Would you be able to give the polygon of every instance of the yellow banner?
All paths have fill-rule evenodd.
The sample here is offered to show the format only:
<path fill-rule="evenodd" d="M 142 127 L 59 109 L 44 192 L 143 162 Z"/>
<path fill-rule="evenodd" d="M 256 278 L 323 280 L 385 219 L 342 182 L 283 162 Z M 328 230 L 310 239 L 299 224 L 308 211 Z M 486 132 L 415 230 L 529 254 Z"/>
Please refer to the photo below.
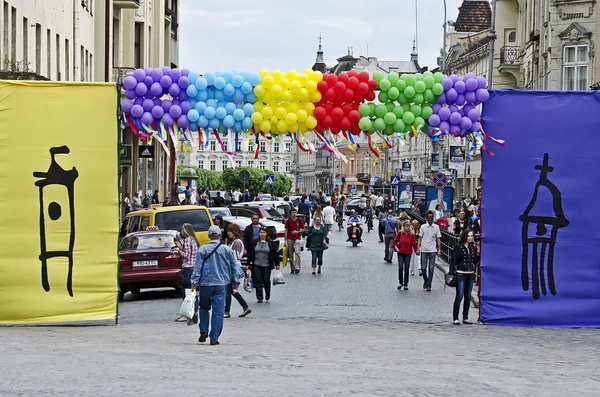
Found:
<path fill-rule="evenodd" d="M 117 280 L 118 260 L 117 246 L 118 232 L 118 181 L 117 96 L 115 84 L 40 82 L 0 82 L 0 323 L 47 323 L 88 321 L 114 319 L 116 315 L 118 284 Z"/>

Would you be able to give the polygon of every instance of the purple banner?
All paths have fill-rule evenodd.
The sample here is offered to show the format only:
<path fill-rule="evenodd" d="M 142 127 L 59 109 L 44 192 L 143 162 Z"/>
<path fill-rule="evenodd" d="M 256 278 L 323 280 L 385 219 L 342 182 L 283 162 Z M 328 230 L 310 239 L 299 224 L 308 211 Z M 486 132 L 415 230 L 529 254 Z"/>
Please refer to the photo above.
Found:
<path fill-rule="evenodd" d="M 600 150 L 597 146 L 598 136 L 594 127 L 600 108 L 600 92 L 549 92 L 500 90 L 492 92 L 489 100 L 484 104 L 483 123 L 488 135 L 507 140 L 505 149 L 488 142 L 488 147 L 494 151 L 495 157 L 485 156 L 482 169 L 482 273 L 480 313 L 484 323 L 523 326 L 575 327 L 600 327 L 600 257 L 597 252 L 598 226 L 595 222 L 595 212 L 600 194 L 600 177 L 596 172 Z"/>

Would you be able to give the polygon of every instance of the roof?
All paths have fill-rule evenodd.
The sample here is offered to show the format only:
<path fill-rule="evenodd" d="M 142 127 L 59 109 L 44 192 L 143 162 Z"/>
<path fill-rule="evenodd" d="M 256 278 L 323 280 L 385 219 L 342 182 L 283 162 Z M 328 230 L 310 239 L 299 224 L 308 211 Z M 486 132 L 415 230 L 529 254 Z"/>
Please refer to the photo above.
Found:
<path fill-rule="evenodd" d="M 395 71 L 406 72 L 411 72 L 418 73 L 419 71 L 416 66 L 414 61 L 379 61 L 378 64 L 381 68 L 385 69 L 389 72 Z"/>
<path fill-rule="evenodd" d="M 416 61 L 380 61 L 375 57 L 369 57 L 369 58 L 362 56 L 356 58 L 350 55 L 347 55 L 337 59 L 338 63 L 330 69 L 330 73 L 337 74 L 350 71 L 351 70 L 362 71 L 366 71 L 371 74 L 376 71 L 381 71 L 387 74 L 394 71 L 400 74 L 407 73 L 416 73 L 420 72 L 420 67 Z"/>
<path fill-rule="evenodd" d="M 464 0 L 462 4 L 459 8 L 459 13 L 454 25 L 455 32 L 479 32 L 490 28 L 491 24 L 491 9 L 488 1 L 480 0 Z"/>

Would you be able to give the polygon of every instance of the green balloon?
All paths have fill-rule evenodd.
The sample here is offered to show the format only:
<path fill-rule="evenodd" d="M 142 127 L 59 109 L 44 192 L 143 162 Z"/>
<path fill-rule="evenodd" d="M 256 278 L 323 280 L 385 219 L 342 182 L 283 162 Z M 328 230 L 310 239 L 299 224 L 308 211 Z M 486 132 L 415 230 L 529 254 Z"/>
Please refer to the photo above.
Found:
<path fill-rule="evenodd" d="M 417 81 L 415 75 L 411 74 L 407 74 L 406 77 L 406 82 L 407 86 L 414 86 L 414 85 L 416 82 Z"/>
<path fill-rule="evenodd" d="M 387 78 L 391 84 L 393 86 L 397 85 L 396 84 L 399 80 L 399 76 L 397 72 L 392 72 L 388 74 Z"/>
<path fill-rule="evenodd" d="M 417 81 L 414 86 L 416 92 L 419 93 L 424 93 L 427 88 L 425 82 L 421 81 Z"/>
<path fill-rule="evenodd" d="M 385 103 L 386 108 L 388 112 L 394 111 L 392 110 L 395 108 L 395 104 L 394 103 L 390 101 L 390 102 Z"/>
<path fill-rule="evenodd" d="M 393 112 L 389 112 L 385 114 L 384 119 L 385 123 L 389 125 L 393 125 L 395 122 L 397 118 L 395 114 Z"/>
<path fill-rule="evenodd" d="M 408 111 L 403 114 L 402 119 L 407 125 L 409 125 L 413 123 L 415 119 L 415 115 L 409 111 Z"/>
<path fill-rule="evenodd" d="M 410 104 L 408 103 L 405 103 L 401 104 L 401 106 L 405 112 L 409 111 L 410 109 Z"/>
<path fill-rule="evenodd" d="M 443 79 L 444 76 L 443 75 L 441 72 L 437 72 L 433 74 L 434 79 L 435 83 L 441 83 Z M 436 95 L 438 95 L 437 93 Z"/>
<path fill-rule="evenodd" d="M 389 136 L 393 135 L 395 131 L 394 130 L 393 125 L 387 125 L 384 130 L 385 135 Z"/>
<path fill-rule="evenodd" d="M 404 122 L 401 118 L 398 118 L 395 123 L 394 122 L 393 128 L 395 131 L 396 132 L 402 132 L 406 128 L 406 124 Z"/>
<path fill-rule="evenodd" d="M 428 89 L 432 88 L 432 87 L 435 83 L 433 76 L 424 76 L 423 79 L 423 81 Z"/>
<path fill-rule="evenodd" d="M 416 81 L 422 81 L 423 77 L 424 76 L 420 73 L 417 73 L 414 75 L 416 79 Z"/>
<path fill-rule="evenodd" d="M 389 101 L 389 97 L 388 93 L 384 91 L 380 91 L 378 95 L 378 101 L 384 103 Z"/>
<path fill-rule="evenodd" d="M 369 116 L 370 117 L 375 117 L 376 104 L 372 102 L 369 102 L 368 104 L 370 109 Z"/>
<path fill-rule="evenodd" d="M 395 106 L 393 110 L 392 110 L 394 114 L 395 114 L 397 118 L 401 118 L 405 111 L 404 110 L 401 106 Z"/>
<path fill-rule="evenodd" d="M 387 79 L 385 78 L 378 82 L 378 88 L 383 91 L 388 91 L 392 85 L 390 81 Z"/>
<path fill-rule="evenodd" d="M 411 128 L 410 124 L 406 124 L 404 130 L 404 132 L 411 132 Z"/>
<path fill-rule="evenodd" d="M 380 71 L 377 71 L 373 73 L 372 78 L 378 83 L 384 78 L 384 74 Z"/>
<path fill-rule="evenodd" d="M 364 131 L 368 131 L 372 126 L 372 122 L 370 118 L 366 117 L 362 117 L 359 121 L 358 125 L 361 130 Z"/>
<path fill-rule="evenodd" d="M 411 99 L 415 96 L 416 92 L 414 88 L 415 87 L 413 87 L 409 85 L 404 91 L 404 95 L 409 99 Z"/>
<path fill-rule="evenodd" d="M 422 108 L 420 105 L 414 105 L 410 107 L 410 112 L 414 114 L 415 117 L 417 117 L 421 116 Z"/>
<path fill-rule="evenodd" d="M 398 99 L 397 97 L 397 101 L 399 104 L 408 103 L 409 101 L 409 99 L 404 95 L 403 91 L 401 92 L 400 93 Z"/>
<path fill-rule="evenodd" d="M 418 129 L 424 130 L 426 126 L 425 124 L 425 120 L 421 117 L 416 117 L 413 123 L 414 127 Z"/>
<path fill-rule="evenodd" d="M 363 117 L 368 117 L 370 114 L 370 109 L 369 105 L 370 104 L 364 103 L 360 105 L 359 106 L 358 110 L 362 118 Z"/>
<path fill-rule="evenodd" d="M 433 77 L 433 73 L 430 71 L 425 71 L 423 74 L 424 77 L 431 76 L 429 77 Z"/>
<path fill-rule="evenodd" d="M 431 89 L 434 95 L 438 96 L 442 94 L 444 91 L 444 89 L 441 83 L 435 83 L 432 87 Z"/>
<path fill-rule="evenodd" d="M 385 129 L 386 125 L 386 124 L 383 118 L 376 118 L 373 124 L 374 131 L 382 131 Z"/>
<path fill-rule="evenodd" d="M 396 84 L 396 88 L 401 92 L 403 92 L 407 85 L 406 86 L 406 81 L 400 79 Z"/>
<path fill-rule="evenodd" d="M 421 113 L 421 117 L 425 119 L 426 120 L 428 120 L 431 115 L 433 114 L 433 110 L 431 106 L 423 106 L 422 109 Z"/>
<path fill-rule="evenodd" d="M 381 118 L 388 112 L 387 107 L 383 104 L 378 104 L 380 105 L 376 105 L 375 111 L 375 115 L 377 118 Z"/>
<path fill-rule="evenodd" d="M 408 75 L 409 74 L 403 74 L 401 75 L 400 76 L 400 80 L 405 81 L 405 83 Z"/>
<path fill-rule="evenodd" d="M 388 90 L 387 94 L 390 100 L 396 100 L 400 94 L 400 91 L 394 86 Z"/>
<path fill-rule="evenodd" d="M 424 100 L 424 102 L 429 103 L 433 103 L 435 100 L 435 96 L 431 89 L 427 89 L 423 94 Z"/>
<path fill-rule="evenodd" d="M 419 93 L 416 93 L 412 100 L 414 104 L 422 104 L 424 102 L 424 98 L 423 94 Z"/>

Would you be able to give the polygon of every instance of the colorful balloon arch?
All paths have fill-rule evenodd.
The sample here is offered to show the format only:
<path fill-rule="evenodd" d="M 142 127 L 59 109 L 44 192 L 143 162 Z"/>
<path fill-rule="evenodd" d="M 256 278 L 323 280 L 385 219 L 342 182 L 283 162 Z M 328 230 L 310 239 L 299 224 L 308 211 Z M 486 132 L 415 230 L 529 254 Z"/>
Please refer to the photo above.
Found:
<path fill-rule="evenodd" d="M 262 70 L 258 74 L 245 72 L 208 72 L 203 75 L 187 69 L 165 69 L 138 69 L 126 76 L 122 83 L 126 98 L 121 104 L 125 122 L 140 139 L 156 139 L 167 149 L 166 142 L 169 136 L 176 143 L 176 132 L 182 135 L 188 150 L 209 144 L 211 132 L 235 165 L 233 156 L 239 147 L 240 137 L 245 144 L 242 150 L 248 150 L 251 141 L 256 143 L 255 158 L 259 152 L 259 139 L 278 141 L 281 134 L 289 135 L 303 152 L 317 151 L 308 132 L 313 132 L 327 150 L 346 160 L 337 148 L 338 140 L 344 141 L 352 151 L 360 147 L 353 137 L 366 135 L 370 151 L 379 158 L 382 145 L 391 147 L 389 137 L 396 134 L 404 145 L 407 138 L 424 132 L 434 140 L 447 134 L 457 137 L 467 137 L 472 143 L 470 153 L 474 151 L 477 141 L 485 149 L 486 135 L 481 126 L 479 106 L 489 98 L 486 79 L 470 73 L 463 77 L 429 72 L 399 75 L 394 72 L 388 74 L 351 71 L 339 74 L 326 74 L 308 69 L 301 73 L 291 70 L 287 72 Z"/>

